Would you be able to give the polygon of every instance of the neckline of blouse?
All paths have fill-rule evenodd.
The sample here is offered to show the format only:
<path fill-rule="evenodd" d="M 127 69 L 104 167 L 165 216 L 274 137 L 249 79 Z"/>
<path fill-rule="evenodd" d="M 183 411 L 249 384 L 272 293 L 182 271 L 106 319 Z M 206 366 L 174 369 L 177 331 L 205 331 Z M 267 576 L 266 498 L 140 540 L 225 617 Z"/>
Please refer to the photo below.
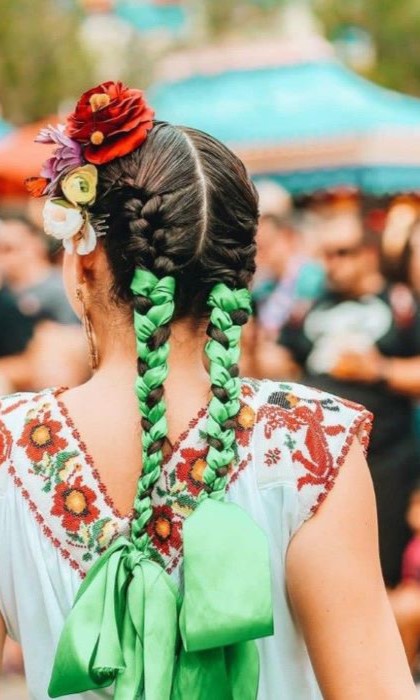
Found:
<path fill-rule="evenodd" d="M 90 469 L 93 478 L 97 485 L 106 505 L 111 509 L 113 516 L 124 523 L 128 523 L 134 517 L 134 511 L 132 508 L 129 513 L 123 514 L 116 505 L 106 485 L 102 479 L 100 472 L 83 439 L 65 403 L 60 397 L 69 387 L 58 387 L 51 391 L 59 413 L 77 445 L 78 449 L 83 456 Z M 174 459 L 178 456 L 182 445 L 187 439 L 191 433 L 208 413 L 208 405 L 201 407 L 194 417 L 190 421 L 186 429 L 180 434 L 178 438 L 172 446 L 170 452 L 164 457 L 162 468 L 165 472 Z"/>

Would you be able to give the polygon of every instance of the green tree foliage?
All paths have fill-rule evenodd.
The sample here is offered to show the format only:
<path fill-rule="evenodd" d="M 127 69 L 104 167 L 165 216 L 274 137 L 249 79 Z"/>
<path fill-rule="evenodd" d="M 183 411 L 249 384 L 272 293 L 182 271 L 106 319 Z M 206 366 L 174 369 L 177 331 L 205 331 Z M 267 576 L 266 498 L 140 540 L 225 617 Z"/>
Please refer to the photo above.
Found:
<path fill-rule="evenodd" d="M 216 38 L 227 34 L 238 33 L 246 34 L 257 33 L 271 27 L 273 19 L 278 18 L 280 9 L 284 5 L 286 0 L 195 0 L 204 16 L 205 22 L 209 36 Z"/>
<path fill-rule="evenodd" d="M 420 95 L 420 7 L 419 0 L 314 0 L 315 10 L 325 25 L 328 37 L 334 39 L 345 27 L 352 26 L 359 27 L 367 31 L 372 37 L 375 43 L 377 52 L 377 63 L 370 73 L 369 77 L 389 87 L 415 95 Z"/>
<path fill-rule="evenodd" d="M 0 27 L 0 102 L 4 117 L 15 124 L 22 124 L 56 112 L 62 100 L 75 98 L 91 83 L 91 74 L 89 61 L 79 42 L 78 36 L 79 18 L 78 11 L 72 0 L 1 0 Z"/>

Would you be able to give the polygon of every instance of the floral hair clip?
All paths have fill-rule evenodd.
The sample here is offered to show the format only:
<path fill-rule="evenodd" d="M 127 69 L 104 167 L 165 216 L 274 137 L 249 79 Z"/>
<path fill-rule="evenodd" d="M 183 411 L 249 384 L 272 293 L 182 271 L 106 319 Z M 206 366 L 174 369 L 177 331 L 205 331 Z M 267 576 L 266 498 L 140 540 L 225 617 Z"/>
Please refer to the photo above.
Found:
<path fill-rule="evenodd" d="M 128 88 L 120 82 L 108 81 L 84 93 L 78 102 L 74 111 L 67 119 L 67 124 L 43 128 L 35 140 L 39 143 L 56 145 L 53 154 L 42 166 L 40 176 L 27 179 L 25 184 L 31 195 L 37 197 L 49 197 L 43 209 L 44 228 L 46 233 L 62 241 L 65 250 L 83 255 L 90 253 L 95 248 L 98 237 L 106 234 L 106 220 L 93 218 L 88 208 L 97 200 L 98 167 L 114 159 L 128 154 L 142 144 L 153 125 L 154 112 L 146 103 L 142 91 Z"/>

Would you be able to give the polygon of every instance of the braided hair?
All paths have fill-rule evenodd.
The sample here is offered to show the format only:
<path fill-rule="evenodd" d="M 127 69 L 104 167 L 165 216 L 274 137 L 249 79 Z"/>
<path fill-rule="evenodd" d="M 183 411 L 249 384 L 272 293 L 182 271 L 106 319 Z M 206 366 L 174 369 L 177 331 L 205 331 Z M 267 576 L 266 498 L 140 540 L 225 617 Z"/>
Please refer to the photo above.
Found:
<path fill-rule="evenodd" d="M 258 212 L 256 192 L 241 161 L 226 147 L 208 135 L 193 129 L 156 122 L 143 145 L 135 151 L 100 168 L 98 198 L 92 209 L 93 216 L 107 217 L 107 234 L 102 240 L 113 278 L 112 296 L 117 303 L 130 304 L 133 310 L 138 354 L 138 375 L 136 386 L 143 431 L 143 471 L 138 483 L 131 537 L 137 547 L 148 556 L 150 543 L 146 528 L 152 516 L 151 492 L 159 477 L 163 459 L 163 445 L 167 435 L 164 395 L 171 321 L 187 317 L 200 321 L 209 319 L 206 353 L 209 359 L 212 397 L 210 402 L 207 435 L 209 449 L 202 496 L 224 497 L 228 468 L 234 457 L 234 426 L 239 407 L 240 384 L 238 367 L 240 331 L 251 310 L 247 289 L 255 268 L 255 236 Z"/>

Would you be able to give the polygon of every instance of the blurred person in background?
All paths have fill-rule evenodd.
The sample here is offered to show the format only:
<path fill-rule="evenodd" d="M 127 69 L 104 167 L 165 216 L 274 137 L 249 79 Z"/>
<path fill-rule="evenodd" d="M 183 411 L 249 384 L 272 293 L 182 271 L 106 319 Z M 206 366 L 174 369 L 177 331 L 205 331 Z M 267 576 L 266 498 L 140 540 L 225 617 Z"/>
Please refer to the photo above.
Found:
<path fill-rule="evenodd" d="M 305 310 L 320 293 L 323 287 L 323 269 L 319 262 L 308 253 L 303 234 L 299 229 L 293 213 L 293 203 L 289 194 L 281 187 L 270 181 L 263 181 L 258 185 L 260 215 L 257 233 L 257 269 L 252 293 L 254 304 L 254 316 L 244 330 L 243 364 L 249 375 L 261 378 L 279 379 L 279 367 L 283 368 L 289 377 L 298 375 L 294 363 L 288 362 L 288 357 L 277 343 L 278 333 L 298 304 Z"/>
<path fill-rule="evenodd" d="M 46 239 L 36 226 L 22 216 L 0 218 L 0 275 L 16 298 L 19 308 L 23 314 L 37 321 L 46 319 L 62 324 L 73 324 L 78 323 L 77 319 L 66 298 L 60 272 L 50 261 Z"/>
<path fill-rule="evenodd" d="M 418 654 L 420 647 L 420 481 L 417 481 L 411 492 L 406 517 L 412 536 L 404 551 L 401 582 L 396 588 L 389 592 L 389 597 L 400 632 L 410 667 L 415 672 L 418 665 Z"/>
<path fill-rule="evenodd" d="M 16 363 L 16 360 L 27 347 L 34 333 L 34 324 L 31 318 L 21 313 L 14 298 L 6 287 L 0 287 L 0 325 L 1 329 L 0 338 L 0 391 L 2 394 L 7 393 L 15 387 L 12 376 L 8 370 L 8 359 Z"/>
<path fill-rule="evenodd" d="M 8 351 L 0 354 L 0 380 L 4 377 L 3 392 L 36 390 L 46 385 L 51 386 L 63 383 L 71 387 L 88 377 L 84 337 L 78 320 L 66 298 L 60 269 L 51 263 L 46 238 L 30 221 L 21 216 L 0 218 L 0 274 L 7 286 L 2 292 L 4 304 L 8 304 L 10 324 L 14 318 L 14 324 L 7 333 L 2 332 L 2 341 Z M 16 347 L 15 352 L 9 351 Z M 3 329 L 8 327 L 3 323 Z"/>
<path fill-rule="evenodd" d="M 325 220 L 319 239 L 326 273 L 328 289 L 303 316 L 299 307 L 279 334 L 279 344 L 301 370 L 305 382 L 320 389 L 340 394 L 345 398 L 366 405 L 375 417 L 369 456 L 378 509 L 381 563 L 387 586 L 395 586 L 400 579 L 401 556 L 409 534 L 404 518 L 410 486 L 419 464 L 419 455 L 412 428 L 412 401 L 407 390 L 407 371 L 403 371 L 412 360 L 418 365 L 420 350 L 420 313 L 412 296 L 410 305 L 399 289 L 387 284 L 380 270 L 379 242 L 377 236 L 364 227 L 361 217 L 352 212 L 333 216 Z"/>
<path fill-rule="evenodd" d="M 288 319 L 297 299 L 301 300 L 304 304 L 316 297 L 322 290 L 323 276 L 321 266 L 309 257 L 305 247 L 303 237 L 294 218 L 290 195 L 282 188 L 270 182 L 264 182 L 259 185 L 259 205 L 260 215 L 257 236 L 257 270 L 253 293 L 259 325 L 266 337 L 275 340 L 281 328 Z"/>

